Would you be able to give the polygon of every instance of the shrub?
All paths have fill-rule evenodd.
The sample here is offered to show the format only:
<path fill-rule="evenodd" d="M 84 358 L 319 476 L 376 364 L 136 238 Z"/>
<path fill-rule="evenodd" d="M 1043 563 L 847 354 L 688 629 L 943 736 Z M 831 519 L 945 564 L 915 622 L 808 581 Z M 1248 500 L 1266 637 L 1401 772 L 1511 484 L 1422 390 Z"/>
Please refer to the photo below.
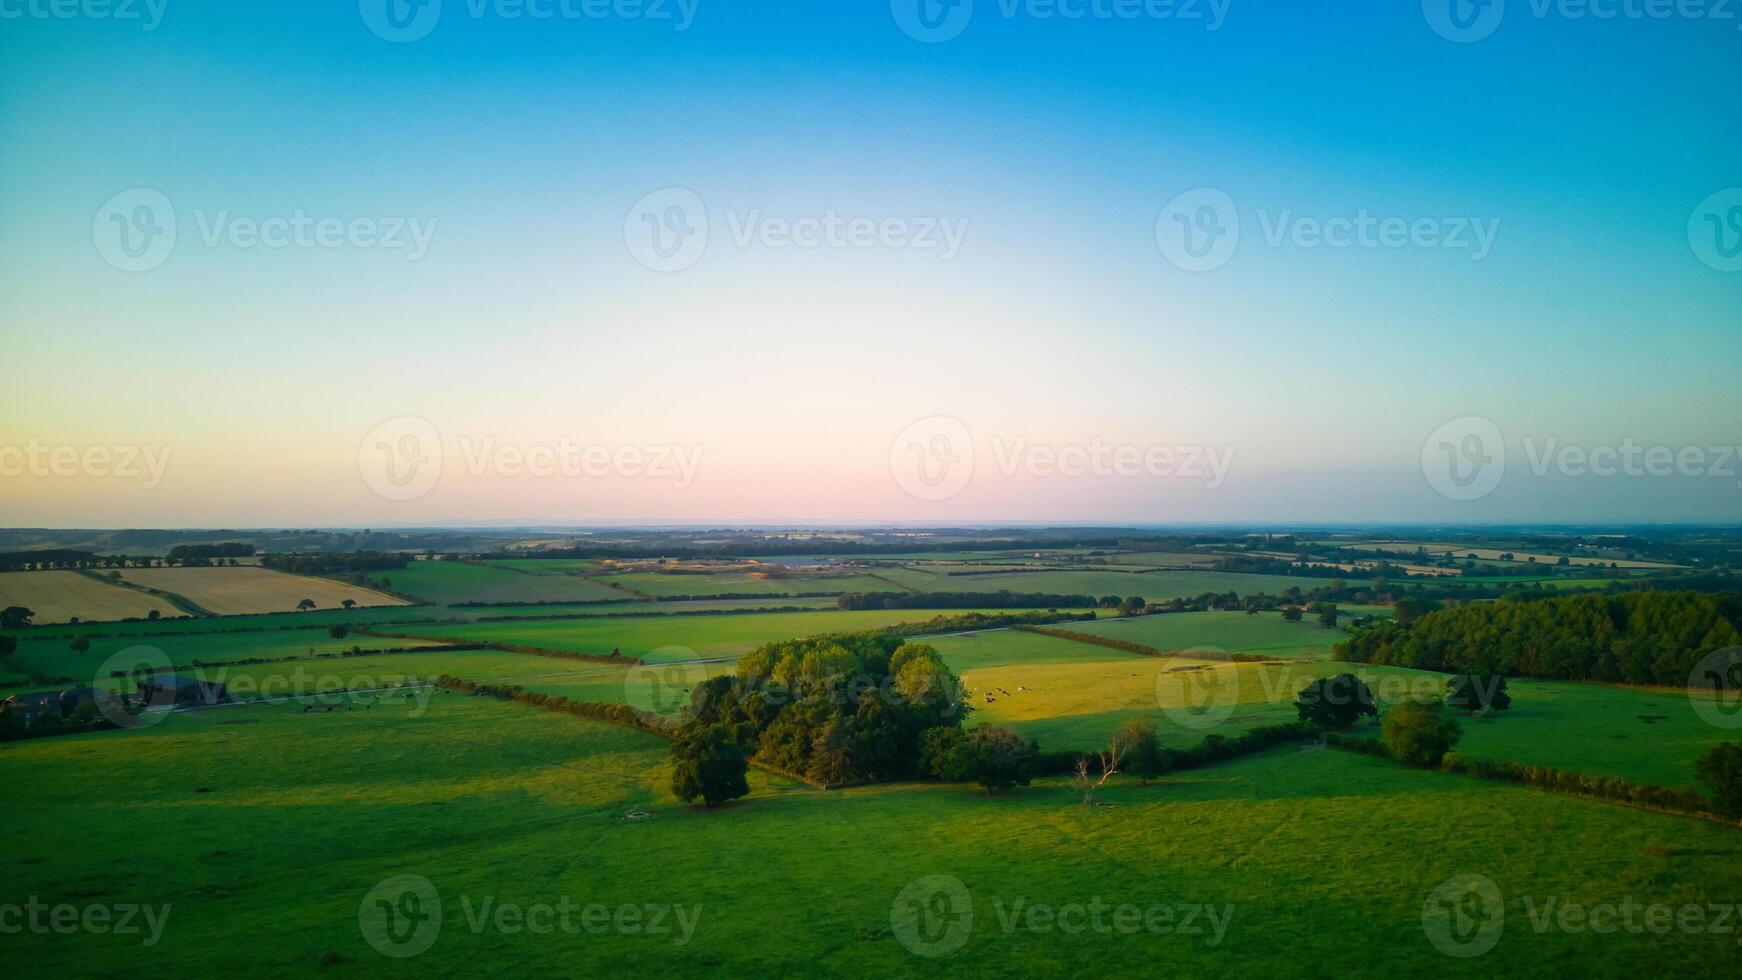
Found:
<path fill-rule="evenodd" d="M 1742 817 L 1742 743 L 1724 743 L 1714 747 L 1699 758 L 1696 763 L 1696 777 L 1710 789 L 1717 812 L 1730 817 Z"/>
<path fill-rule="evenodd" d="M 1382 739 L 1391 756 L 1406 765 L 1425 768 L 1437 767 L 1462 735 L 1458 722 L 1442 717 L 1442 705 L 1436 701 L 1405 700 L 1386 711 L 1382 724 Z"/>

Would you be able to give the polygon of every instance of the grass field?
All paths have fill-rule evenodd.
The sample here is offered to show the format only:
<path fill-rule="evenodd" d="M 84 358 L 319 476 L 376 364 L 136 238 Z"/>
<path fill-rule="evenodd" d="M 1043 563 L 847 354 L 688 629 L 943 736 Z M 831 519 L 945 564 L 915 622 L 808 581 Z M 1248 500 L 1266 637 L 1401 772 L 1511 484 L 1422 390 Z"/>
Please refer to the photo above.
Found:
<path fill-rule="evenodd" d="M 575 575 L 553 575 L 524 573 L 497 567 L 458 562 L 413 561 L 404 568 L 381 573 L 380 577 L 389 579 L 395 592 L 438 604 L 460 603 L 577 602 L 632 599 L 631 595 L 605 585 L 594 579 Z"/>
<path fill-rule="evenodd" d="M 1120 779 L 1090 811 L 1057 779 L 991 799 L 959 786 L 891 785 L 822 793 L 752 770 L 752 796 L 713 813 L 672 801 L 664 744 L 654 736 L 486 699 L 439 695 L 420 713 L 405 704 L 307 715 L 294 706 L 235 708 L 172 716 L 159 727 L 0 745 L 0 776 L 32 790 L 13 798 L 0 838 L 7 866 L 0 901 L 167 904 L 159 942 L 143 947 L 142 936 L 31 931 L 8 937 L 8 955 L 74 976 L 307 975 L 467 975 L 512 962 L 512 975 L 814 976 L 1286 974 L 1309 962 L 1321 976 L 1403 971 L 1435 975 L 1723 975 L 1735 955 L 1735 934 L 1535 929 L 1528 911 L 1544 903 L 1732 903 L 1742 899 L 1742 847 L 1736 829 L 1421 771 L 1344 753 L 1283 750 L 1142 786 Z M 1468 960 L 1442 955 L 1424 927 L 1423 904 L 1438 884 L 1471 873 L 1492 879 L 1506 914 L 1493 952 Z M 429 879 L 443 911 L 427 952 L 405 959 L 384 958 L 365 941 L 359 918 L 376 883 L 407 873 Z M 891 918 L 905 887 L 934 874 L 958 878 L 971 913 L 958 950 L 934 961 L 909 952 L 936 949 Z M 1194 932 L 1123 929 L 1065 931 L 1045 917 L 1010 916 L 1017 900 L 1026 905 L 1168 907 L 1178 925 L 1193 908 Z M 642 908 L 640 928 L 624 914 L 596 934 L 535 933 L 477 911 L 481 902 L 518 907 L 562 903 Z M 659 906 L 669 931 L 646 930 Z M 684 907 L 689 928 L 677 928 L 670 906 Z M 653 812 L 644 823 L 622 819 L 633 808 Z"/>
<path fill-rule="evenodd" d="M 70 677 L 80 684 L 90 684 L 111 655 L 139 646 L 162 652 L 170 664 L 217 663 L 242 659 L 300 657 L 334 653 L 357 646 L 370 649 L 432 645 L 433 641 L 388 640 L 357 634 L 334 640 L 325 629 L 259 631 L 246 633 L 92 637 L 89 650 L 78 654 L 69 649 L 67 642 L 59 639 L 40 639 L 21 641 L 8 666 L 53 677 Z"/>
<path fill-rule="evenodd" d="M 810 635 L 870 629 L 929 620 L 939 612 L 924 610 L 886 610 L 851 612 L 834 611 L 638 617 L 602 617 L 591 619 L 475 623 L 414 628 L 404 632 L 424 638 L 494 643 L 597 655 L 620 651 L 623 656 L 661 663 L 699 658 L 736 657 L 764 642 Z"/>
<path fill-rule="evenodd" d="M 883 576 L 919 591 L 992 592 L 1002 590 L 1078 595 L 1138 595 L 1152 601 L 1177 597 L 1193 597 L 1208 592 L 1277 595 L 1293 585 L 1306 589 L 1325 584 L 1323 579 L 1201 571 L 1179 571 L 1144 573 L 1108 571 L 1081 571 L 1049 570 L 995 575 L 952 576 L 925 570 L 922 565 L 879 572 Z"/>
<path fill-rule="evenodd" d="M 786 595 L 804 593 L 890 592 L 900 590 L 888 583 L 866 575 L 813 575 L 796 573 L 777 578 L 758 578 L 748 573 L 668 574 L 653 572 L 632 572 L 603 577 L 599 580 L 618 587 L 654 596 L 700 596 L 736 594 Z"/>
<path fill-rule="evenodd" d="M 459 618 L 463 613 L 435 606 L 402 606 L 314 610 L 299 612 L 217 617 L 185 617 L 176 619 L 144 620 L 114 623 L 67 625 L 0 631 L 0 635 L 22 638 L 41 636 L 70 637 L 80 635 L 153 635 L 201 632 L 262 631 L 342 624 L 359 625 Z"/>
<path fill-rule="evenodd" d="M 1287 622 L 1276 612 L 1263 612 L 1253 616 L 1242 612 L 1201 612 L 1108 619 L 1085 625 L 1068 624 L 1059 628 L 1141 644 L 1163 652 L 1183 651 L 1206 646 L 1230 653 L 1248 653 L 1299 659 L 1329 656 L 1332 647 L 1349 636 L 1340 629 L 1329 629 L 1311 621 Z"/>
<path fill-rule="evenodd" d="M 65 623 L 75 618 L 83 622 L 100 622 L 147 616 L 154 611 L 164 617 L 185 616 L 185 612 L 166 599 L 133 589 L 100 581 L 75 571 L 52 570 L 0 573 L 0 607 L 21 606 L 35 611 L 34 623 L 38 625 Z"/>
<path fill-rule="evenodd" d="M 293 611 L 304 598 L 312 600 L 317 608 L 332 609 L 349 600 L 362 607 L 406 605 L 405 601 L 376 591 L 328 579 L 288 574 L 253 566 L 234 567 L 194 567 L 127 569 L 121 572 L 125 581 L 147 588 L 175 594 L 216 615 L 241 615 Z"/>

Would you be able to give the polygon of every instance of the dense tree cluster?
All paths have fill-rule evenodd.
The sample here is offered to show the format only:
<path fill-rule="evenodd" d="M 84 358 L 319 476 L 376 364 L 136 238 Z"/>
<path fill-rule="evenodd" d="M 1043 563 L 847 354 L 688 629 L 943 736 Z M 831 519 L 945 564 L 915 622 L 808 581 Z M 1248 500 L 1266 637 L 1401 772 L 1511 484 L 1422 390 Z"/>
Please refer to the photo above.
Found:
<path fill-rule="evenodd" d="M 1387 623 L 1338 645 L 1335 656 L 1342 660 L 1452 672 L 1643 684 L 1686 685 L 1701 659 L 1713 651 L 1742 644 L 1742 597 L 1732 593 L 1632 592 L 1609 595 L 1590 594 L 1537 600 L 1471 604 L 1426 613 L 1413 623 Z"/>
<path fill-rule="evenodd" d="M 1034 743 L 1007 729 L 982 724 L 969 731 L 943 726 L 928 729 L 922 736 L 920 762 L 926 774 L 950 782 L 975 783 L 983 787 L 989 796 L 1010 788 L 1029 785 L 1038 748 Z"/>
<path fill-rule="evenodd" d="M 897 633 L 879 632 L 807 638 L 764 645 L 741 658 L 736 673 L 707 680 L 694 689 L 686 731 L 722 724 L 751 749 L 754 761 L 827 786 L 918 775 L 922 735 L 930 728 L 959 728 L 966 711 L 963 687 L 931 646 L 907 642 Z"/>

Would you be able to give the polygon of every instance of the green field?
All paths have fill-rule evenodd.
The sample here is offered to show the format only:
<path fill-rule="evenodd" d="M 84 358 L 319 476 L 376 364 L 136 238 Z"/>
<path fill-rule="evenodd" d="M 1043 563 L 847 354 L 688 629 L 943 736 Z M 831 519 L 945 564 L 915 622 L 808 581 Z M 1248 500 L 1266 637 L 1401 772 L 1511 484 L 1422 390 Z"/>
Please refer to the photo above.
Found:
<path fill-rule="evenodd" d="M 1325 579 L 1201 571 L 1138 572 L 1053 570 L 987 575 L 946 575 L 924 570 L 923 565 L 883 571 L 878 574 L 919 591 L 993 592 L 1002 590 L 1077 595 L 1138 595 L 1152 601 L 1178 597 L 1194 597 L 1207 592 L 1278 595 L 1291 586 L 1305 590 L 1324 585 Z"/>
<path fill-rule="evenodd" d="M 634 597 L 591 578 L 574 575 L 541 575 L 513 571 L 503 568 L 459 562 L 415 561 L 405 567 L 384 572 L 379 576 L 390 580 L 394 592 L 428 602 L 444 604 L 456 603 L 581 602 L 596 600 L 624 600 Z"/>
<path fill-rule="evenodd" d="M 0 635 L 22 638 L 45 636 L 62 637 L 108 635 L 154 635 L 188 633 L 248 632 L 345 624 L 356 626 L 436 620 L 459 617 L 460 613 L 437 606 L 409 606 L 315 610 L 296 612 L 216 617 L 182 617 L 174 619 L 146 620 L 79 625 L 47 625 L 0 631 Z"/>
<path fill-rule="evenodd" d="M 812 609 L 836 609 L 836 599 L 832 597 L 808 597 L 764 596 L 749 598 L 740 598 L 648 601 L 639 599 L 613 603 L 471 606 L 451 610 L 455 617 L 468 619 L 573 617 L 582 618 L 618 615 L 660 615 L 709 611 Z"/>
<path fill-rule="evenodd" d="M 890 584 L 868 576 L 819 575 L 793 574 L 778 578 L 758 578 L 748 573 L 672 574 L 653 572 L 632 572 L 606 576 L 599 580 L 621 588 L 654 596 L 700 596 L 746 594 L 778 596 L 806 593 L 888 592 L 900 590 Z"/>
<path fill-rule="evenodd" d="M 1248 653 L 1297 659 L 1310 659 L 1329 656 L 1332 647 L 1349 635 L 1341 630 L 1327 628 L 1307 619 L 1300 622 L 1286 622 L 1276 611 L 1249 615 L 1244 612 L 1218 612 L 1214 611 L 1108 619 L 1085 625 L 1065 624 L 1062 629 L 1137 643 L 1166 653 L 1208 647 L 1231 653 Z"/>
<path fill-rule="evenodd" d="M 940 613 L 928 610 L 886 610 L 851 612 L 835 611 L 641 617 L 605 617 L 583 620 L 535 620 L 421 627 L 407 632 L 423 638 L 494 643 L 596 655 L 619 651 L 623 656 L 659 662 L 738 656 L 760 644 L 774 640 L 836 632 L 854 631 L 927 621 Z"/>
<path fill-rule="evenodd" d="M 332 639 L 324 628 L 303 630 L 275 630 L 225 634 L 201 634 L 136 637 L 120 636 L 91 638 L 89 651 L 75 654 L 64 640 L 48 639 L 22 641 L 8 666 L 21 672 L 33 672 L 55 677 L 72 677 L 76 684 L 90 684 L 113 654 L 140 647 L 159 652 L 173 665 L 189 665 L 196 662 L 211 663 L 257 658 L 298 658 L 337 653 L 358 646 L 368 649 L 432 645 L 434 641 L 385 639 L 355 633 L 343 639 Z"/>
<path fill-rule="evenodd" d="M 1147 975 L 1170 972 L 1276 976 L 1309 963 L 1323 976 L 1406 970 L 1433 975 L 1721 975 L 1735 956 L 1735 934 L 1535 930 L 1527 911 L 1552 896 L 1559 903 L 1732 903 L 1742 896 L 1742 845 L 1732 828 L 1414 770 L 1344 753 L 1283 750 L 1143 786 L 1120 780 L 1091 811 L 1058 779 L 991 799 L 961 786 L 893 785 L 821 793 L 753 770 L 751 797 L 712 813 L 670 799 L 664 744 L 653 736 L 487 699 L 442 694 L 421 711 L 405 703 L 310 715 L 284 705 L 177 714 L 155 728 L 0 745 L 0 772 L 32 791 L 13 798 L 4 830 L 4 901 L 168 904 L 159 942 L 143 947 L 144 936 L 36 931 L 8 937 L 8 955 L 75 976 L 305 975 L 321 968 L 358 975 L 461 975 L 512 962 L 512 975 L 879 976 Z M 1424 926 L 1423 904 L 1437 884 L 1468 873 L 1492 879 L 1506 915 L 1493 952 L 1466 961 L 1441 954 Z M 390 960 L 367 945 L 358 919 L 374 884 L 407 873 L 430 880 L 444 912 L 426 953 Z M 959 879 L 973 914 L 958 951 L 935 961 L 912 954 L 928 938 L 892 921 L 891 909 L 911 882 L 938 874 Z M 690 927 L 651 933 L 622 916 L 598 934 L 532 933 L 476 910 L 486 898 L 494 904 L 629 907 L 684 907 Z M 1064 930 L 1045 917 L 1009 916 L 1017 899 L 1026 905 L 1131 907 L 1125 931 Z M 1201 931 L 1161 932 L 1130 925 L 1164 905 L 1180 924 L 1189 909 Z M 653 819 L 627 822 L 623 814 L 644 807 Z"/>

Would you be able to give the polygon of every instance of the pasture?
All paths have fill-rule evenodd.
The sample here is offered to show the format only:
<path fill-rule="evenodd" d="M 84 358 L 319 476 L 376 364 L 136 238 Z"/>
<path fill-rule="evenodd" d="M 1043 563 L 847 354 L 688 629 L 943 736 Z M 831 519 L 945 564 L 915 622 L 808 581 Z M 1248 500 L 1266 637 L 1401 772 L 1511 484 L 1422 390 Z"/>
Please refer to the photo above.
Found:
<path fill-rule="evenodd" d="M 658 663 L 704 658 L 733 658 L 769 641 L 828 633 L 875 629 L 907 623 L 925 622 L 940 613 L 927 610 L 880 610 L 847 612 L 833 610 L 810 612 L 628 617 L 601 617 L 590 619 L 509 621 L 411 627 L 403 632 L 426 639 L 492 643 L 602 656 L 616 650 L 624 656 Z M 948 616 L 966 611 L 949 610 Z"/>
<path fill-rule="evenodd" d="M 1324 580 L 1298 577 L 1200 571 L 1131 572 L 1109 571 L 1073 571 L 1050 568 L 1041 571 L 978 575 L 947 575 L 922 565 L 879 571 L 879 575 L 916 591 L 993 592 L 1001 590 L 1076 595 L 1137 595 L 1151 601 L 1233 591 L 1243 596 L 1253 594 L 1278 595 L 1292 586 L 1308 589 L 1324 584 Z"/>
<path fill-rule="evenodd" d="M 65 623 L 75 619 L 81 622 L 97 622 L 146 617 L 154 612 L 163 617 L 178 617 L 188 615 L 165 598 L 123 586 L 101 581 L 76 571 L 50 570 L 46 571 L 0 572 L 0 607 L 21 606 L 36 612 L 33 621 L 37 626 Z"/>
<path fill-rule="evenodd" d="M 412 561 L 404 568 L 381 573 L 376 577 L 389 579 L 395 592 L 436 604 L 469 603 L 522 603 L 617 601 L 634 600 L 634 595 L 610 587 L 593 578 L 566 574 L 553 575 L 516 571 L 501 567 L 450 561 Z"/>
<path fill-rule="evenodd" d="M 256 566 L 214 567 L 132 568 L 121 570 L 123 580 L 138 586 L 180 596 L 206 612 L 221 616 L 294 611 L 303 599 L 312 600 L 316 608 L 327 609 L 339 607 L 348 600 L 361 607 L 399 606 L 408 604 L 403 600 L 372 590 L 329 579 L 283 573 Z"/>
<path fill-rule="evenodd" d="M 1209 611 L 1203 612 L 1108 618 L 1091 624 L 1065 624 L 1058 628 L 1140 644 L 1162 652 L 1190 651 L 1194 648 L 1211 648 L 1229 653 L 1248 653 L 1288 659 L 1312 659 L 1329 656 L 1332 647 L 1349 636 L 1343 630 L 1324 627 L 1307 617 L 1300 622 L 1284 621 L 1279 613 L 1267 611 L 1252 616 L 1242 611 Z"/>
<path fill-rule="evenodd" d="M 401 695 L 364 710 L 306 713 L 290 704 L 176 714 L 157 727 L 0 745 L 0 776 L 33 789 L 14 798 L 0 835 L 7 865 L 0 900 L 168 905 L 157 943 L 141 935 L 31 931 L 8 938 L 9 955 L 79 975 L 174 977 L 220 973 L 402 975 L 457 974 L 512 960 L 515 974 L 737 976 L 778 974 L 797 962 L 815 976 L 1173 973 L 1281 975 L 1308 961 L 1325 974 L 1364 974 L 1381 955 L 1388 969 L 1439 975 L 1712 975 L 1736 954 L 1734 933 L 1535 929 L 1527 910 L 1552 897 L 1564 905 L 1733 903 L 1742 892 L 1742 847 L 1733 828 L 1415 770 L 1345 753 L 1284 749 L 1142 785 L 1118 779 L 1092 811 L 1058 778 L 991 798 L 964 787 L 909 783 L 821 792 L 752 769 L 750 797 L 714 812 L 683 806 L 669 796 L 665 743 L 647 734 L 483 698 L 436 694 L 421 709 Z M 1470 960 L 1436 950 L 1422 911 L 1436 885 L 1468 873 L 1492 880 L 1505 910 L 1494 951 Z M 377 883 L 407 873 L 429 879 L 443 913 L 426 952 L 396 960 L 367 944 L 358 919 Z M 934 874 L 959 879 L 970 918 L 945 958 L 921 958 L 926 936 L 899 927 L 903 889 Z M 1118 928 L 1068 930 L 1050 917 L 1012 914 L 1014 903 L 1046 907 L 1165 907 L 1174 926 L 1196 908 L 1185 929 Z M 519 908 L 564 902 L 638 911 L 596 931 L 527 930 L 525 921 L 479 913 L 480 903 Z M 640 913 L 665 907 L 658 932 Z M 153 841 L 153 861 L 139 861 L 140 840 Z M 672 906 L 684 907 L 688 929 L 676 928 Z"/>
<path fill-rule="evenodd" d="M 812 593 L 882 592 L 901 591 L 899 587 L 868 575 L 812 574 L 795 572 L 775 577 L 760 577 L 754 572 L 689 573 L 630 572 L 605 576 L 599 580 L 616 587 L 652 596 L 699 596 L 748 594 L 778 596 Z"/>
<path fill-rule="evenodd" d="M 100 677 L 107 679 L 106 661 L 119 652 L 136 648 L 161 653 L 171 665 L 214 664 L 246 659 L 308 658 L 335 654 L 358 646 L 367 649 L 437 645 L 432 641 L 383 639 L 357 634 L 341 639 L 331 638 L 326 629 L 273 630 L 239 633 L 174 634 L 143 636 L 97 636 L 89 638 L 90 649 L 82 654 L 71 651 L 67 641 L 54 637 L 20 641 L 9 665 L 21 671 L 56 677 L 69 677 L 79 684 L 88 684 Z"/>

